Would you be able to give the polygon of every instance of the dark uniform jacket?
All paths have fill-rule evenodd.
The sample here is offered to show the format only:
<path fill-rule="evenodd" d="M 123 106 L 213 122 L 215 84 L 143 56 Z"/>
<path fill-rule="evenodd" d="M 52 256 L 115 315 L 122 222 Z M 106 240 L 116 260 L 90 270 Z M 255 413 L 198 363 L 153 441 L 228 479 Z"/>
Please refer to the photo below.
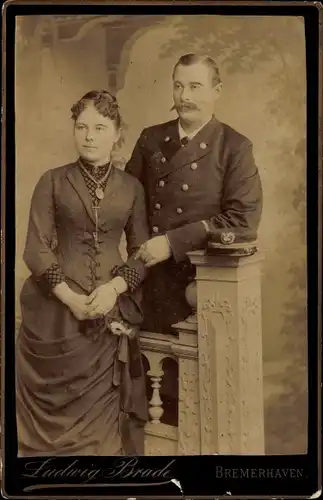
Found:
<path fill-rule="evenodd" d="M 186 256 L 186 252 L 202 248 L 209 238 L 205 225 L 200 221 L 206 221 L 213 240 L 220 240 L 224 229 L 229 227 L 231 232 L 242 230 L 256 232 L 259 224 L 262 208 L 262 189 L 259 174 L 254 160 L 251 141 L 227 125 L 214 118 L 205 125 L 185 147 L 181 147 L 178 129 L 178 119 L 147 128 L 142 131 L 125 170 L 140 180 L 145 190 L 150 232 L 151 236 L 167 234 L 174 255 L 167 261 L 153 267 L 145 281 L 143 306 L 145 315 L 144 328 L 151 331 L 169 333 L 171 325 L 186 318 L 191 312 L 184 295 L 186 286 L 195 277 L 195 270 Z"/>

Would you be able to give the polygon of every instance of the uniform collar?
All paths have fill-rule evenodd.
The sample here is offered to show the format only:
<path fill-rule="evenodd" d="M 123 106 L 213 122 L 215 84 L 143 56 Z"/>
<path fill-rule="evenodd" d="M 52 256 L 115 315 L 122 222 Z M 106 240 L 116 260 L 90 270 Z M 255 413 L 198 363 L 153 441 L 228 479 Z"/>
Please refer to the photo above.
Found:
<path fill-rule="evenodd" d="M 212 151 L 214 139 L 220 128 L 220 122 L 213 116 L 211 120 L 202 127 L 188 143 L 185 147 L 181 147 L 179 136 L 179 119 L 169 122 L 164 130 L 163 139 L 159 144 L 160 149 L 152 155 L 152 159 L 154 168 L 152 170 L 156 178 L 159 179 L 186 165 L 196 162 L 203 157 L 207 155 Z"/>
<path fill-rule="evenodd" d="M 178 131 L 180 139 L 182 139 L 185 137 L 186 137 L 190 140 L 194 138 L 213 118 L 213 115 L 212 117 L 202 124 L 202 126 L 190 133 L 189 134 L 185 132 L 180 123 L 180 121 L 178 118 Z"/>

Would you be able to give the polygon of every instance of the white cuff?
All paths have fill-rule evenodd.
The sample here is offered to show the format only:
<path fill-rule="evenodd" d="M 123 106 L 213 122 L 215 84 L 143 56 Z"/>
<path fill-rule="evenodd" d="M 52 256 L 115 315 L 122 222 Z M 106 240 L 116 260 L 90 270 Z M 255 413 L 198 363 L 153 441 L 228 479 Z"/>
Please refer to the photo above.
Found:
<path fill-rule="evenodd" d="M 172 249 L 169 238 L 168 237 L 167 233 L 165 233 L 165 236 L 167 240 L 169 248 L 171 252 L 171 254 L 172 252 L 173 254 Z"/>
<path fill-rule="evenodd" d="M 201 221 L 204 226 L 207 233 L 207 235 L 211 233 L 208 223 L 204 220 Z"/>

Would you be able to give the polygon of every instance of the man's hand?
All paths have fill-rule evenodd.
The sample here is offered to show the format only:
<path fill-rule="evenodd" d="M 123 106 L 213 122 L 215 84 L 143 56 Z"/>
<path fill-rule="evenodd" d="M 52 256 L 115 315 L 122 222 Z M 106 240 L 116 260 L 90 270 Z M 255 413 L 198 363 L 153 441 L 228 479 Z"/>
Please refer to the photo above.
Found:
<path fill-rule="evenodd" d="M 116 303 L 118 296 L 116 289 L 115 289 L 110 282 L 105 284 L 101 285 L 92 292 L 87 298 L 87 318 L 91 319 L 106 315 L 112 310 Z"/>
<path fill-rule="evenodd" d="M 151 267 L 170 258 L 172 254 L 171 248 L 168 240 L 166 236 L 157 236 L 147 241 L 143 244 L 135 255 L 135 259 L 141 259 L 145 263 L 146 267 Z"/>

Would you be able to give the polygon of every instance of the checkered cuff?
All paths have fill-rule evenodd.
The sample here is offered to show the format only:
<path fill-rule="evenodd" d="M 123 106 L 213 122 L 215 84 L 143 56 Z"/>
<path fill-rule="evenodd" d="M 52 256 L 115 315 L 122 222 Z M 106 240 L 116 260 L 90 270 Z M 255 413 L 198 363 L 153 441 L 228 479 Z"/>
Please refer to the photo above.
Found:
<path fill-rule="evenodd" d="M 127 284 L 130 292 L 134 292 L 141 282 L 140 276 L 136 270 L 126 265 L 122 265 L 124 266 L 115 266 L 112 270 L 111 272 L 113 277 L 119 276 L 123 278 Z"/>
<path fill-rule="evenodd" d="M 52 290 L 56 285 L 57 285 L 64 281 L 64 276 L 60 267 L 58 264 L 52 264 L 52 266 L 45 271 L 43 275 L 43 277 L 47 282 L 47 283 Z"/>

